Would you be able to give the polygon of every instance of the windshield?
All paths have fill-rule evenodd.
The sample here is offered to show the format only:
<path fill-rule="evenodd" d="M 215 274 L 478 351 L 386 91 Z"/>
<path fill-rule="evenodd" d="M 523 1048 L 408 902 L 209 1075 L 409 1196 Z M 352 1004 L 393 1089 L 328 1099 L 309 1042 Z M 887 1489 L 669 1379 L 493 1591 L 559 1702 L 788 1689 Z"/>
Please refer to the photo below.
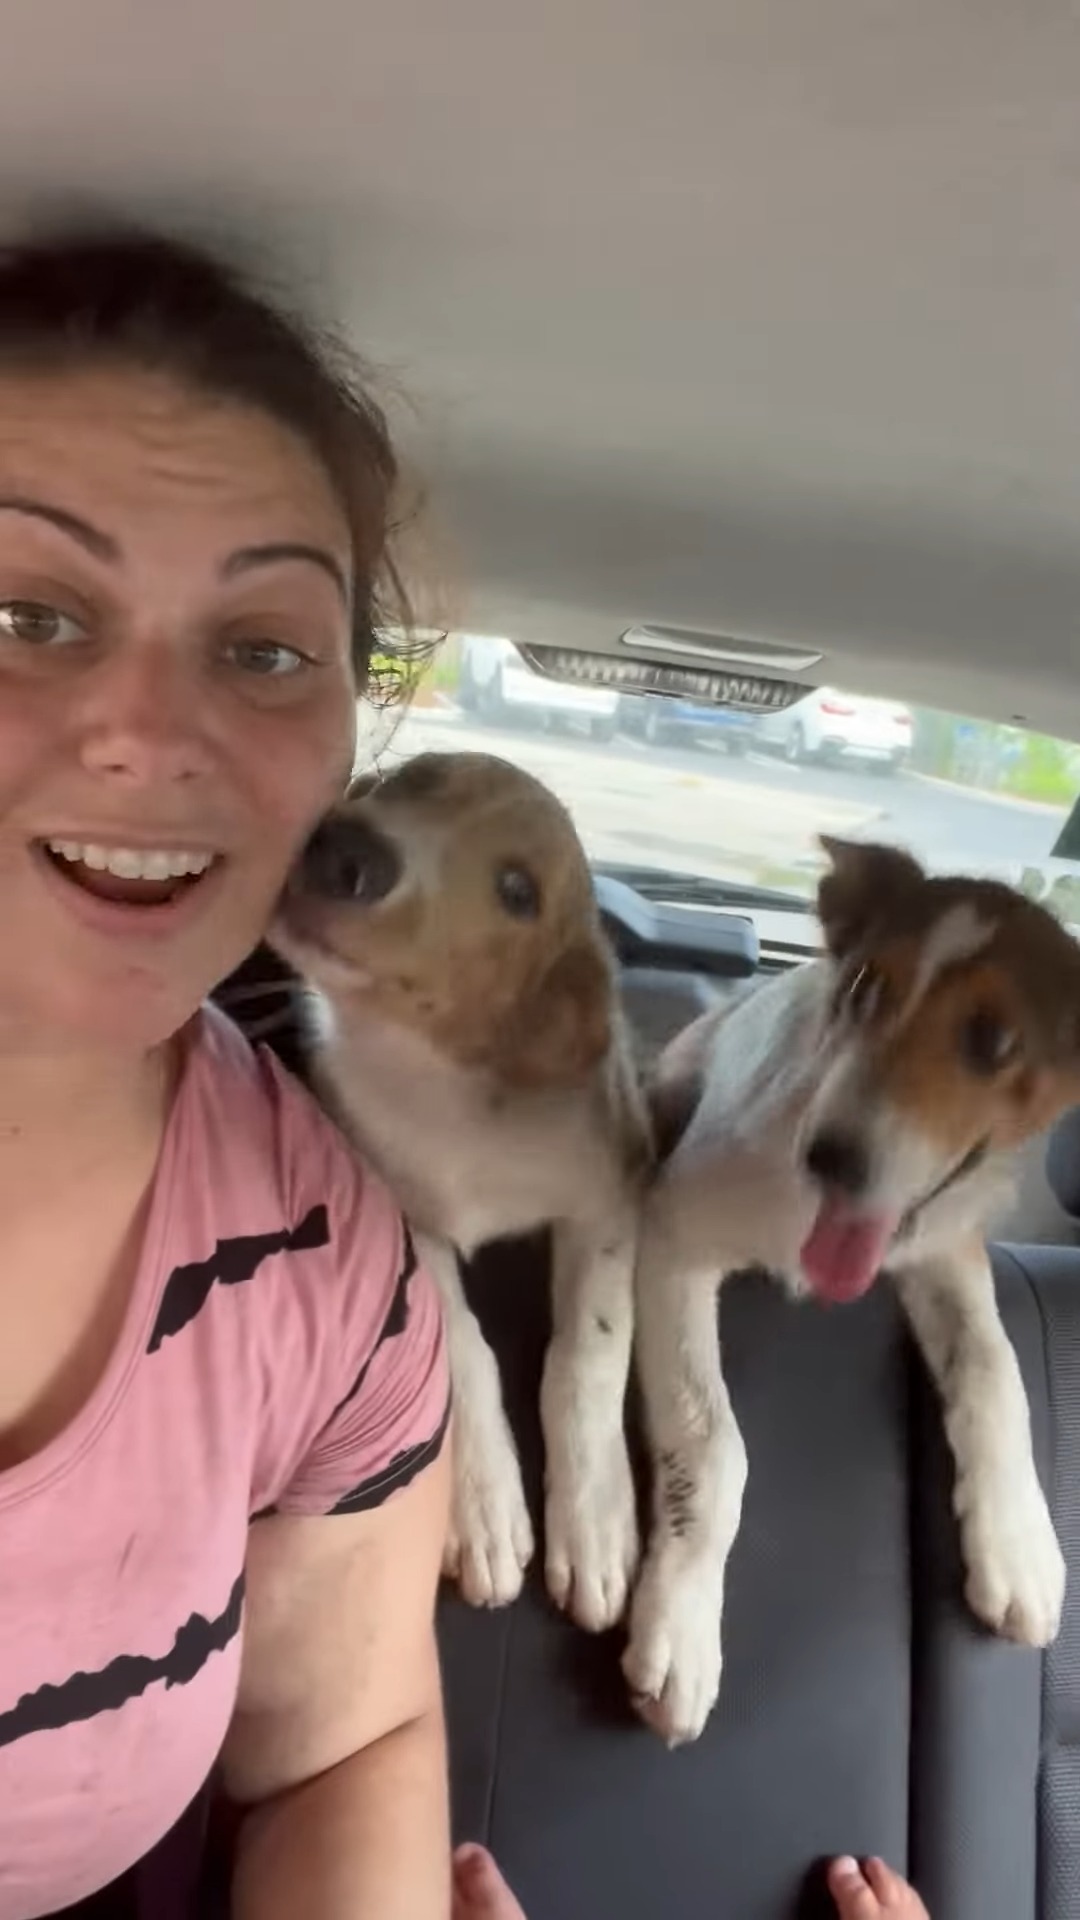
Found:
<path fill-rule="evenodd" d="M 752 905 L 807 917 L 823 862 L 819 834 L 886 840 L 909 850 L 932 871 L 968 871 L 1009 880 L 1051 905 L 1068 924 L 1080 925 L 1080 862 L 1053 853 L 1080 789 L 1080 748 L 1062 740 L 926 708 L 821 687 L 783 712 L 762 717 L 649 695 L 550 682 L 531 670 L 507 641 L 453 635 L 419 684 L 407 714 L 365 712 L 359 759 L 387 766 L 424 749 L 496 752 L 542 778 L 569 807 L 591 861 L 671 898 L 747 901 L 747 890 L 764 895 Z"/>

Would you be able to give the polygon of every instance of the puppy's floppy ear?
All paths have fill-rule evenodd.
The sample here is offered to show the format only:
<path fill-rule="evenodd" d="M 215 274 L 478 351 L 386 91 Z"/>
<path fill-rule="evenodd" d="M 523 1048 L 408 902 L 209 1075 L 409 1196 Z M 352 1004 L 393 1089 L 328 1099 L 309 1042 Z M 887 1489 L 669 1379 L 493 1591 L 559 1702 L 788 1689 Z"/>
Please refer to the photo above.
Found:
<path fill-rule="evenodd" d="M 563 952 L 543 974 L 535 988 L 521 997 L 511 1010 L 498 1050 L 497 1063 L 502 1075 L 514 1085 L 525 1087 L 570 1087 L 582 1082 L 603 1058 L 611 1042 L 612 975 L 604 954 L 592 943 L 582 941 Z"/>
<path fill-rule="evenodd" d="M 843 959 L 862 943 L 883 911 L 894 905 L 898 895 L 925 881 L 924 871 L 910 855 L 895 847 L 851 841 L 822 834 L 819 841 L 832 863 L 819 882 L 818 911 L 829 952 L 836 958 Z"/>

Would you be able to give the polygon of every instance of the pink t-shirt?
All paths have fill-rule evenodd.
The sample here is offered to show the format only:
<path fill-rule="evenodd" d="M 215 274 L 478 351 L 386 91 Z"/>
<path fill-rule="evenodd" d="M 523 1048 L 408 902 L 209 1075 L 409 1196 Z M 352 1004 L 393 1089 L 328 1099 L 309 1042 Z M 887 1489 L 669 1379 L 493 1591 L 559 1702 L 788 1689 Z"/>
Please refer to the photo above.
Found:
<path fill-rule="evenodd" d="M 212 1008 L 200 1016 L 158 1163 L 140 1267 L 120 1338 L 104 1376 L 79 1417 L 39 1454 L 0 1477 L 0 1920 L 24 1920 L 68 1906 L 116 1877 L 164 1836 L 211 1771 L 234 1708 L 243 1624 L 245 1551 L 249 1521 L 265 1512 L 330 1516 L 375 1508 L 438 1454 L 448 1417 L 448 1379 L 438 1302 L 393 1201 L 298 1084 Z"/>

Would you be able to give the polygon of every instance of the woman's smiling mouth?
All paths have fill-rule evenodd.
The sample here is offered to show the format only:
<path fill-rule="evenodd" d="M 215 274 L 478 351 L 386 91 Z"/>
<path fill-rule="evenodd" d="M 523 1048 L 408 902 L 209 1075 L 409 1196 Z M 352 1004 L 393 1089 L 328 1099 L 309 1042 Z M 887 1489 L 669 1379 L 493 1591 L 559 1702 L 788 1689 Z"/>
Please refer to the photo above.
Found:
<path fill-rule="evenodd" d="M 135 848 L 57 838 L 36 842 L 37 848 L 64 880 L 101 900 L 132 906 L 161 906 L 172 902 L 193 889 L 222 859 L 216 852 L 179 848 Z"/>

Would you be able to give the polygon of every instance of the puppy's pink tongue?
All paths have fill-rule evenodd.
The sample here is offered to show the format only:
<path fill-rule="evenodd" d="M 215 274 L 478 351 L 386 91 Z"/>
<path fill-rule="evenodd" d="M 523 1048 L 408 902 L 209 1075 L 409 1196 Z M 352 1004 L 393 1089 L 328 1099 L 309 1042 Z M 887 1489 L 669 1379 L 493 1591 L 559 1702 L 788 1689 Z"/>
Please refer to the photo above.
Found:
<path fill-rule="evenodd" d="M 800 1258 L 805 1278 L 812 1291 L 823 1300 L 839 1304 L 856 1300 L 868 1290 L 881 1266 L 898 1225 L 895 1214 L 857 1214 L 838 1202 L 827 1199 L 822 1202 L 810 1234 L 802 1246 Z"/>

